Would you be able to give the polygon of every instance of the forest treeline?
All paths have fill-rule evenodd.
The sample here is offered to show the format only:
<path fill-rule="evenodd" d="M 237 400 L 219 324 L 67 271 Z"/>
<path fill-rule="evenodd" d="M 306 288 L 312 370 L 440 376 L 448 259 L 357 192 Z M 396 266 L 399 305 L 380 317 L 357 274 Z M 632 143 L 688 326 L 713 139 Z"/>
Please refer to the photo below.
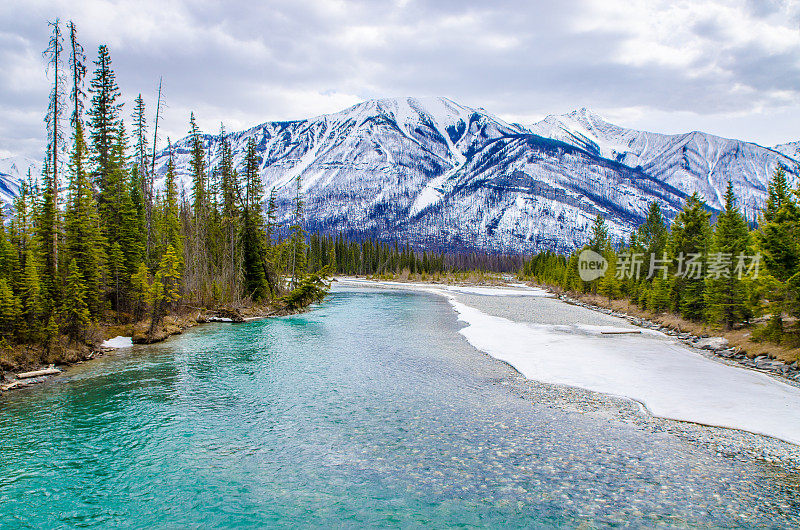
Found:
<path fill-rule="evenodd" d="M 324 292 L 323 271 L 308 268 L 307 238 L 303 228 L 301 181 L 297 178 L 293 216 L 285 236 L 276 240 L 276 212 L 274 191 L 265 205 L 256 146 L 251 138 L 242 164 L 236 166 L 224 135 L 218 165 L 209 167 L 194 113 L 189 118 L 191 190 L 180 188 L 170 145 L 163 189 L 154 189 L 157 132 L 163 106 L 160 86 L 151 135 L 142 95 L 136 96 L 128 133 L 120 93 L 107 46 L 99 46 L 91 79 L 86 88 L 87 60 L 73 23 L 50 22 L 51 38 L 44 54 L 52 82 L 46 118 L 47 148 L 41 175 L 28 175 L 12 207 L 11 218 L 0 222 L 0 347 L 7 349 L 15 345 L 40 345 L 41 361 L 54 359 L 53 353 L 75 344 L 96 340 L 96 323 L 149 320 L 152 333 L 166 314 L 182 305 L 209 307 L 247 302 L 280 304 L 295 309 L 320 298 Z M 64 176 L 69 183 L 65 193 L 59 188 Z"/>
<path fill-rule="evenodd" d="M 796 323 L 800 313 L 800 188 L 794 189 L 788 184 L 785 168 L 778 166 L 770 182 L 766 200 L 755 227 L 749 225 L 737 204 L 733 187 L 729 182 L 724 198 L 724 206 L 712 224 L 710 210 L 696 193 L 688 198 L 683 209 L 669 226 L 657 203 L 651 204 L 646 220 L 623 245 L 615 247 L 611 242 L 604 220 L 599 216 L 595 219 L 589 244 L 567 256 L 547 252 L 539 253 L 526 262 L 522 270 L 522 276 L 574 292 L 602 294 L 610 299 L 624 298 L 651 312 L 675 312 L 685 319 L 730 329 L 749 323 L 756 317 L 768 317 L 768 324 L 753 330 L 753 338 L 797 347 L 800 336 L 800 329 Z M 587 249 L 605 257 L 608 268 L 602 276 L 585 282 L 580 273 Z"/>
<path fill-rule="evenodd" d="M 328 235 L 315 232 L 308 237 L 307 261 L 313 270 L 320 270 L 324 268 L 332 273 L 347 275 L 362 275 L 373 276 L 407 274 L 446 274 L 454 272 L 482 271 L 491 272 L 510 272 L 516 274 L 524 262 L 524 257 L 520 254 L 492 254 L 476 252 L 439 252 L 414 249 L 409 243 L 387 242 L 374 238 L 364 237 L 359 240 L 348 239 L 341 235 Z"/>

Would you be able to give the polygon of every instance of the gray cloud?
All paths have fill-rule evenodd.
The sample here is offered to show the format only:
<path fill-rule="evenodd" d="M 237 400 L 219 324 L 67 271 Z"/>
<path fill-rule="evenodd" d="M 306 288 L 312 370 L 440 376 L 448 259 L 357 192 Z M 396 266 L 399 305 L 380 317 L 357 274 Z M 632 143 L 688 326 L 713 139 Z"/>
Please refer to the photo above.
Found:
<path fill-rule="evenodd" d="M 643 2 L 611 0 L 553 2 L 444 0 L 379 2 L 363 0 L 279 0 L 268 2 L 166 2 L 159 0 L 107 2 L 102 0 L 29 2 L 12 0 L 0 7 L 0 153 L 40 157 L 47 86 L 41 54 L 47 40 L 47 20 L 56 17 L 74 20 L 91 59 L 100 43 L 108 43 L 121 87 L 127 102 L 141 91 L 151 108 L 159 76 L 163 75 L 168 108 L 162 130 L 173 138 L 185 135 L 189 112 L 194 109 L 203 128 L 216 132 L 221 121 L 234 130 L 272 119 L 300 118 L 340 109 L 365 98 L 416 95 L 443 95 L 468 105 L 481 106 L 512 121 L 526 121 L 581 106 L 590 106 L 624 124 L 671 132 L 696 129 L 772 144 L 800 137 L 794 124 L 800 93 L 800 37 L 796 26 L 800 10 L 791 2 L 746 0 L 731 3 L 713 0 L 691 3 L 690 8 L 663 0 Z"/>

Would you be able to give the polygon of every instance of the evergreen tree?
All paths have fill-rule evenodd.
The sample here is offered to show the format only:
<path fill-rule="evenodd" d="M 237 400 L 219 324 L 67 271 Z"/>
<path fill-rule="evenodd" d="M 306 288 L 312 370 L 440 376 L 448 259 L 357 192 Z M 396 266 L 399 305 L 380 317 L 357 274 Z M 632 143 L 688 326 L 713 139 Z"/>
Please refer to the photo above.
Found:
<path fill-rule="evenodd" d="M 303 226 L 303 217 L 304 203 L 302 195 L 302 180 L 301 175 L 297 175 L 296 179 L 295 207 L 293 217 L 293 223 L 290 227 L 291 253 L 291 287 L 296 288 L 299 279 L 306 273 L 306 262 L 305 258 L 307 246 L 306 243 L 306 235 Z"/>
<path fill-rule="evenodd" d="M 192 179 L 192 209 L 195 216 L 204 220 L 207 207 L 207 200 L 205 160 L 205 153 L 202 140 L 199 129 L 196 123 L 193 111 L 190 116 L 190 129 L 189 133 L 190 151 L 190 172 Z"/>
<path fill-rule="evenodd" d="M 114 226 L 116 211 L 107 207 L 108 203 L 112 201 L 118 191 L 119 164 L 119 156 L 115 156 L 115 146 L 119 145 L 120 112 L 122 104 L 118 102 L 120 92 L 116 82 L 115 74 L 111 67 L 111 59 L 106 45 L 101 45 L 98 50 L 95 74 L 90 84 L 90 93 L 92 94 L 91 107 L 88 113 L 91 126 L 92 153 L 91 160 L 94 166 L 94 177 L 99 190 L 99 204 L 104 223 Z"/>
<path fill-rule="evenodd" d="M 720 270 L 709 272 L 707 284 L 707 298 L 710 321 L 722 323 L 730 330 L 734 324 L 750 316 L 745 286 L 741 278 L 733 271 L 736 257 L 751 254 L 749 242 L 749 229 L 746 221 L 736 205 L 732 184 L 729 180 L 725 196 L 724 210 L 719 215 L 715 225 L 711 259 L 721 265 Z"/>
<path fill-rule="evenodd" d="M 101 230 L 99 214 L 93 188 L 86 169 L 87 155 L 87 147 L 84 139 L 81 121 L 77 120 L 75 125 L 73 150 L 70 163 L 70 179 L 68 201 L 65 216 L 65 240 L 69 259 L 75 259 L 78 267 L 83 273 L 87 290 L 87 303 L 92 314 L 98 315 L 101 309 L 101 297 L 105 262 L 105 238 Z"/>
<path fill-rule="evenodd" d="M 27 250 L 24 273 L 22 277 L 22 283 L 20 291 L 21 301 L 21 315 L 26 328 L 26 335 L 29 340 L 34 339 L 38 334 L 38 330 L 43 310 L 43 304 L 41 288 L 38 274 L 36 261 L 31 250 Z"/>
<path fill-rule="evenodd" d="M 602 215 L 598 214 L 592 226 L 592 233 L 590 238 L 589 247 L 594 251 L 598 253 L 603 252 L 610 242 L 607 227 L 604 219 Z"/>
<path fill-rule="evenodd" d="M 165 177 L 165 191 L 162 209 L 164 234 L 163 237 L 163 248 L 172 247 L 178 256 L 183 256 L 183 235 L 181 229 L 179 195 L 176 179 L 174 157 L 171 144 L 168 145 L 169 155 Z"/>
<path fill-rule="evenodd" d="M 644 223 L 638 229 L 635 234 L 636 242 L 642 248 L 643 252 L 647 258 L 651 255 L 661 258 L 666 248 L 669 232 L 661 211 L 660 205 L 656 202 L 652 202 L 649 206 L 648 215 Z"/>
<path fill-rule="evenodd" d="M 757 237 L 758 245 L 768 271 L 777 281 L 767 283 L 772 286 L 768 296 L 773 302 L 772 307 L 773 317 L 770 322 L 771 335 L 776 341 L 783 333 L 783 312 L 788 309 L 795 313 L 800 304 L 793 290 L 798 283 L 796 275 L 800 266 L 800 210 L 786 180 L 785 169 L 779 164 L 769 185 L 766 203 L 761 215 Z"/>
<path fill-rule="evenodd" d="M 785 169 L 780 165 L 776 170 L 772 180 L 768 186 L 768 194 L 765 207 L 762 211 L 759 227 L 759 241 L 765 263 L 771 274 L 781 282 L 787 281 L 797 270 L 800 263 L 800 248 L 798 240 L 798 224 L 800 220 L 797 204 L 786 181 Z"/>
<path fill-rule="evenodd" d="M 146 304 L 150 289 L 149 277 L 149 273 L 146 265 L 142 262 L 139 266 L 137 272 L 132 275 L 131 280 L 131 298 L 133 305 L 133 309 L 134 320 L 138 321 L 143 317 L 146 310 Z"/>
<path fill-rule="evenodd" d="M 263 187 L 259 173 L 259 161 L 253 137 L 248 140 L 244 164 L 243 173 L 245 189 L 241 238 L 243 261 L 243 270 L 245 294 L 256 300 L 265 299 L 270 293 L 270 287 L 268 283 L 264 249 L 265 237 L 263 225 L 262 205 Z"/>
<path fill-rule="evenodd" d="M 679 311 L 683 317 L 692 320 L 702 320 L 705 310 L 705 282 L 704 277 L 711 237 L 709 222 L 710 215 L 699 195 L 695 192 L 687 201 L 683 209 L 673 223 L 671 235 L 671 253 L 678 266 L 673 293 L 673 307 Z"/>
<path fill-rule="evenodd" d="M 64 289 L 64 300 L 61 313 L 66 333 L 72 341 L 85 341 L 87 328 L 90 322 L 90 315 L 88 307 L 85 300 L 86 294 L 83 279 L 79 271 L 75 259 L 70 262 Z"/>
<path fill-rule="evenodd" d="M 11 288 L 6 278 L 0 278 L 0 336 L 14 339 L 18 328 L 18 322 L 21 310 L 19 302 Z"/>
<path fill-rule="evenodd" d="M 48 110 L 45 120 L 48 132 L 48 159 L 46 165 L 49 169 L 45 183 L 47 196 L 46 204 L 48 211 L 41 219 L 41 223 L 48 223 L 41 234 L 49 239 L 42 239 L 42 244 L 50 247 L 46 252 L 47 265 L 54 278 L 58 267 L 58 250 L 59 228 L 58 204 L 59 178 L 59 156 L 63 150 L 62 116 L 63 112 L 65 92 L 64 88 L 66 83 L 63 52 L 63 38 L 60 19 L 48 23 L 53 30 L 47 47 L 43 54 L 47 60 L 48 72 L 52 72 L 53 78 L 53 84 L 50 92 Z"/>
<path fill-rule="evenodd" d="M 180 259 L 173 248 L 170 245 L 166 250 L 160 264 L 157 272 L 150 287 L 148 301 L 152 306 L 153 310 L 151 318 L 151 323 L 149 333 L 152 336 L 157 328 L 160 324 L 166 311 L 169 306 L 180 299 Z"/>
<path fill-rule="evenodd" d="M 59 211 L 56 204 L 56 197 L 53 191 L 57 185 L 53 183 L 55 176 L 52 170 L 51 163 L 46 162 L 44 169 L 44 186 L 38 206 L 35 227 L 35 232 L 39 250 L 38 255 L 42 258 L 45 278 L 44 284 L 48 295 L 48 311 L 54 308 L 60 298 L 59 289 L 60 283 L 58 278 L 57 261 L 57 246 L 52 243 L 58 240 Z"/>

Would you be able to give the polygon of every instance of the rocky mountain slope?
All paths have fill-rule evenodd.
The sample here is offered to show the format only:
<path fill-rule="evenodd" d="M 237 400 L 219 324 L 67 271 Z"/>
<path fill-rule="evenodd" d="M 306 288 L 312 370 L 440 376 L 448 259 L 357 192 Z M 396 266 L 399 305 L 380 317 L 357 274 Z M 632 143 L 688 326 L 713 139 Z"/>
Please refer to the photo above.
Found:
<path fill-rule="evenodd" d="M 562 116 L 551 116 L 527 128 L 507 123 L 483 109 L 472 109 L 443 98 L 397 98 L 366 101 L 340 112 L 304 120 L 265 123 L 245 131 L 228 133 L 237 165 L 241 165 L 247 140 L 254 138 L 261 161 L 260 173 L 266 186 L 277 190 L 281 222 L 288 222 L 296 177 L 300 176 L 305 197 L 308 229 L 404 241 L 426 248 L 500 251 L 569 250 L 586 242 L 590 223 L 598 213 L 606 218 L 614 238 L 625 238 L 643 219 L 650 201 L 658 201 L 668 216 L 673 218 L 687 195 L 698 190 L 712 208 L 718 208 L 728 178 L 733 181 L 748 217 L 753 218 L 763 201 L 767 183 L 777 163 L 788 166 L 794 177 L 795 163 L 790 145 L 773 149 L 698 132 L 667 135 L 627 129 L 611 124 L 584 108 Z M 185 138 L 172 146 L 183 188 L 189 193 L 189 140 Z M 203 135 L 211 168 L 219 162 L 220 136 Z M 0 183 L 0 201 L 13 195 L 16 172 Z M 167 158 L 166 149 L 156 158 L 157 186 L 162 186 Z"/>

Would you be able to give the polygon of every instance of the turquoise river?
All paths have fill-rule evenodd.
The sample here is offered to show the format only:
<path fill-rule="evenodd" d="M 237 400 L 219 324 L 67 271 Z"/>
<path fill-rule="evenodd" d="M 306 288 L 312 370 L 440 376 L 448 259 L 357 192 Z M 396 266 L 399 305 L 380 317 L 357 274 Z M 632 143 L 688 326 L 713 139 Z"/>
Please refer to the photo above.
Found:
<path fill-rule="evenodd" d="M 306 314 L 234 325 L 210 323 L 155 346 L 131 348 L 70 370 L 64 379 L 0 396 L 0 528 L 121 527 L 125 528 L 294 527 L 437 527 L 628 526 L 800 527 L 800 476 L 759 461 L 724 457 L 664 432 L 654 432 L 598 414 L 570 411 L 531 397 L 524 382 L 512 368 L 476 350 L 457 332 L 462 325 L 447 301 L 432 294 L 339 288 L 322 304 Z"/>

